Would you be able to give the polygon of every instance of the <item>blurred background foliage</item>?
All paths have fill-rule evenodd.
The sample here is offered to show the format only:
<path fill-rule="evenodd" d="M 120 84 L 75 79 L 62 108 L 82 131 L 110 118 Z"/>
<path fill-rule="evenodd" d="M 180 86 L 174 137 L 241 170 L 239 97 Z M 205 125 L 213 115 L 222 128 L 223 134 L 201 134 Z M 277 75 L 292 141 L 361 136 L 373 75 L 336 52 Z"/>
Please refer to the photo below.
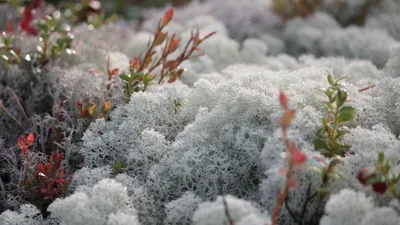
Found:
<path fill-rule="evenodd" d="M 193 0 L 100 0 L 102 7 L 102 11 L 103 9 L 107 17 L 113 14 L 116 14 L 121 17 L 128 19 L 139 19 L 141 14 L 140 15 L 140 10 L 144 8 L 162 7 L 168 4 L 177 7 L 182 6 L 186 4 L 191 2 Z M 54 4 L 75 3 L 83 2 L 80 0 L 47 0 L 46 2 Z"/>

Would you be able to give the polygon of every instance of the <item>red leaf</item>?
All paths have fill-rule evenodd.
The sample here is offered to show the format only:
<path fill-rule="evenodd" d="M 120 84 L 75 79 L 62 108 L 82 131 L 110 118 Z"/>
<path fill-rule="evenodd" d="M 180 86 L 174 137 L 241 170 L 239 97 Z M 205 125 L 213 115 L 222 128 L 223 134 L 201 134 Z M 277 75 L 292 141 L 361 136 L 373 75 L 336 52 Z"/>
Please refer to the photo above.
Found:
<path fill-rule="evenodd" d="M 28 147 L 27 146 L 23 146 L 22 150 L 25 155 L 27 156 L 28 154 Z"/>
<path fill-rule="evenodd" d="M 24 146 L 26 146 L 26 142 L 27 142 L 25 138 L 26 137 L 20 136 L 18 138 L 18 144 L 21 149 L 23 149 Z"/>
<path fill-rule="evenodd" d="M 295 164 L 302 164 L 306 161 L 307 157 L 305 153 L 301 151 L 296 149 L 294 152 L 293 156 L 293 160 Z"/>
<path fill-rule="evenodd" d="M 172 37 L 168 47 L 168 52 L 171 53 L 175 51 L 178 47 L 179 46 L 179 42 L 180 42 L 182 38 L 176 39 L 175 38 L 175 33 Z"/>
<path fill-rule="evenodd" d="M 44 167 L 44 174 L 48 175 L 51 169 L 51 165 L 49 163 L 45 163 L 43 167 Z"/>
<path fill-rule="evenodd" d="M 53 164 L 54 157 L 56 153 L 53 151 L 52 151 L 49 159 L 49 163 L 50 165 Z"/>
<path fill-rule="evenodd" d="M 130 63 L 130 68 L 132 68 L 136 70 L 137 72 L 140 68 L 141 61 L 140 58 L 136 58 L 131 60 L 130 59 L 129 65 Z"/>
<path fill-rule="evenodd" d="M 45 195 L 46 193 L 47 195 L 47 189 L 45 188 L 43 188 L 39 191 L 41 191 L 41 193 Z"/>
<path fill-rule="evenodd" d="M 288 99 L 286 95 L 282 90 L 280 93 L 279 99 L 280 101 L 280 103 L 283 109 L 287 110 L 288 108 Z"/>
<path fill-rule="evenodd" d="M 32 26 L 32 22 L 34 18 L 33 12 L 33 8 L 29 7 L 25 7 L 24 9 L 20 23 L 21 32 L 22 31 L 32 35 L 37 35 L 38 33 L 36 29 Z"/>
<path fill-rule="evenodd" d="M 115 68 L 111 70 L 110 74 L 111 76 L 115 76 L 119 71 L 119 68 Z"/>
<path fill-rule="evenodd" d="M 154 42 L 154 46 L 157 46 L 163 43 L 165 40 L 168 34 L 167 32 L 159 32 L 156 36 Z"/>
<path fill-rule="evenodd" d="M 164 68 L 174 68 L 176 66 L 177 62 L 174 60 L 170 60 L 166 62 L 164 66 L 166 67 Z"/>
<path fill-rule="evenodd" d="M 381 194 L 385 193 L 388 187 L 387 183 L 381 182 L 377 183 L 376 183 L 372 185 L 374 192 L 379 193 L 377 194 Z"/>
<path fill-rule="evenodd" d="M 164 15 L 161 22 L 162 27 L 166 26 L 172 19 L 174 14 L 174 8 L 170 8 Z"/>
<path fill-rule="evenodd" d="M 64 153 L 61 153 L 57 155 L 55 160 L 54 165 L 55 170 L 56 170 L 60 169 L 61 165 L 61 162 L 64 156 Z"/>
<path fill-rule="evenodd" d="M 88 110 L 87 109 L 83 109 L 82 111 L 81 109 L 81 117 L 87 117 L 88 115 Z"/>
<path fill-rule="evenodd" d="M 65 173 L 64 169 L 61 169 L 58 174 L 58 179 L 55 181 L 59 184 L 63 184 L 65 181 L 63 178 Z"/>
<path fill-rule="evenodd" d="M 357 175 L 357 178 L 361 184 L 365 185 L 368 180 L 372 178 L 376 177 L 376 173 L 371 169 L 364 167 L 360 169 Z"/>
<path fill-rule="evenodd" d="M 32 146 L 34 142 L 34 135 L 35 134 L 31 133 L 27 136 L 27 144 L 28 146 Z"/>
<path fill-rule="evenodd" d="M 280 126 L 285 130 L 289 127 L 294 116 L 296 111 L 294 110 L 288 110 L 284 113 L 283 117 L 280 122 Z"/>
<path fill-rule="evenodd" d="M 47 193 L 50 195 L 56 195 L 58 191 L 56 188 L 54 188 Z"/>
<path fill-rule="evenodd" d="M 39 174 L 40 173 L 44 172 L 43 171 L 43 164 L 40 162 L 38 162 L 38 163 L 35 170 L 35 176 L 36 178 Z"/>
<path fill-rule="evenodd" d="M 12 22 L 10 19 L 7 21 L 7 25 L 6 32 L 14 33 L 14 27 Z"/>
<path fill-rule="evenodd" d="M 76 102 L 78 109 L 82 109 L 83 105 L 82 101 L 78 100 Z"/>

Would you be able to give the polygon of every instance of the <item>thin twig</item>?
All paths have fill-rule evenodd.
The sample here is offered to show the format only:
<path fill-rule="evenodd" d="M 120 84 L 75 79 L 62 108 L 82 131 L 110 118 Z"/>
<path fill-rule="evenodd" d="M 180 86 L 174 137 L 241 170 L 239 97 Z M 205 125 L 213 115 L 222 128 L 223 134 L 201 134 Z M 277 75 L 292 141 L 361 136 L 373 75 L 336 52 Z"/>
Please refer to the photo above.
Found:
<path fill-rule="evenodd" d="M 300 220 L 303 221 L 304 217 L 307 207 L 308 203 L 317 195 L 317 192 L 316 192 L 312 195 L 310 197 L 311 187 L 312 184 L 310 183 L 308 186 L 307 191 L 307 195 L 306 193 L 307 198 L 304 203 L 303 206 L 301 215 Z"/>
<path fill-rule="evenodd" d="M 375 83 L 374 85 L 371 85 L 367 87 L 360 89 L 359 92 L 362 92 L 370 89 L 376 87 Z"/>
<path fill-rule="evenodd" d="M 0 192 L 3 199 L 5 198 L 5 190 L 6 192 L 4 184 L 1 177 L 0 178 L 0 184 L 1 192 Z"/>
<path fill-rule="evenodd" d="M 224 211 L 229 223 L 229 225 L 234 225 L 234 222 L 231 217 L 229 211 L 228 207 L 223 191 L 222 184 L 222 180 L 220 175 L 218 180 L 219 182 L 220 194 L 222 197 L 222 199 L 224 207 Z"/>
<path fill-rule="evenodd" d="M 27 121 L 29 121 L 29 118 L 26 113 L 20 102 L 17 97 L 14 91 L 10 88 L 9 89 L 12 94 L 14 99 L 20 108 L 23 113 L 24 116 Z"/>
<path fill-rule="evenodd" d="M 285 200 L 285 207 L 287 210 L 290 216 L 294 219 L 297 224 L 302 225 L 302 221 L 298 219 L 295 215 L 295 214 L 289 206 L 289 205 L 288 201 L 289 197 L 286 197 Z"/>
<path fill-rule="evenodd" d="M 23 130 L 24 128 L 19 120 L 14 117 L 4 105 L 0 102 L 0 108 L 1 108 L 16 122 Z"/>

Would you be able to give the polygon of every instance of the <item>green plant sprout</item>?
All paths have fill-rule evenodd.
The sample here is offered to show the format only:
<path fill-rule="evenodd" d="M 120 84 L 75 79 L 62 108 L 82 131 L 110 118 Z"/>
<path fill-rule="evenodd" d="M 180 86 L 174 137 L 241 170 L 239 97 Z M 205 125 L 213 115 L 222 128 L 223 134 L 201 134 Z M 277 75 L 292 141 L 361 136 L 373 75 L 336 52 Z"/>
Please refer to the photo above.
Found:
<path fill-rule="evenodd" d="M 322 126 L 318 131 L 316 137 L 313 142 L 315 149 L 320 152 L 326 157 L 331 158 L 337 155 L 344 157 L 348 152 L 351 146 L 341 143 L 342 138 L 348 131 L 343 125 L 343 123 L 348 122 L 354 119 L 355 109 L 351 106 L 345 105 L 348 99 L 348 94 L 345 90 L 341 89 L 340 81 L 347 77 L 341 77 L 335 81 L 332 74 L 328 74 L 328 81 L 331 86 L 327 90 L 323 90 L 319 89 L 322 93 L 324 93 L 329 100 L 323 103 L 328 112 L 327 116 L 321 118 Z"/>

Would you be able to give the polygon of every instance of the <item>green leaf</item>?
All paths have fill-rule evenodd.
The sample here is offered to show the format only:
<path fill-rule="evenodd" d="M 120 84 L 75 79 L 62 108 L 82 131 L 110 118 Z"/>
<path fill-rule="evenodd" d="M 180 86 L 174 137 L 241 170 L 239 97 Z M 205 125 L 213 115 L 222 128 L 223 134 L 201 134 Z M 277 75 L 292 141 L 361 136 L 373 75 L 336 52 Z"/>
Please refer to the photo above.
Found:
<path fill-rule="evenodd" d="M 118 172 L 121 170 L 122 166 L 121 162 L 116 162 L 118 163 L 115 163 L 112 165 L 113 169 L 117 171 Z"/>
<path fill-rule="evenodd" d="M 369 177 L 366 178 L 366 180 L 365 184 L 368 185 L 374 184 L 379 182 L 383 182 L 384 180 L 384 179 L 381 175 L 380 176 L 377 172 L 375 176 L 373 175 Z"/>
<path fill-rule="evenodd" d="M 137 80 L 142 76 L 144 75 L 139 73 L 135 73 L 133 74 L 132 75 L 132 80 Z"/>
<path fill-rule="evenodd" d="M 320 120 L 322 124 L 323 127 L 326 127 L 328 124 L 327 118 L 323 117 L 324 118 L 320 118 Z"/>
<path fill-rule="evenodd" d="M 378 161 L 379 165 L 383 165 L 385 161 L 385 156 L 383 152 L 379 152 L 378 157 Z"/>
<path fill-rule="evenodd" d="M 329 88 L 324 92 L 326 96 L 330 99 L 331 99 L 333 94 L 333 90 L 330 88 Z"/>
<path fill-rule="evenodd" d="M 337 129 L 336 134 L 334 138 L 336 140 L 342 137 L 347 133 L 348 133 L 348 131 L 342 130 L 338 130 Z"/>
<path fill-rule="evenodd" d="M 52 30 L 54 30 L 57 25 L 57 22 L 54 17 L 53 17 L 49 15 L 45 17 L 45 19 L 48 25 L 51 29 Z"/>
<path fill-rule="evenodd" d="M 344 105 L 347 99 L 348 95 L 349 94 L 345 91 L 341 90 L 339 90 L 336 95 L 335 98 L 336 104 L 339 109 L 342 105 Z"/>
<path fill-rule="evenodd" d="M 50 36 L 49 33 L 41 33 L 40 36 L 42 40 L 41 41 L 43 42 L 47 40 L 48 40 L 49 36 Z"/>
<path fill-rule="evenodd" d="M 390 181 L 394 184 L 396 184 L 400 179 L 400 174 L 398 173 L 393 173 L 395 174 L 391 174 L 389 177 Z"/>
<path fill-rule="evenodd" d="M 335 84 L 335 82 L 331 73 L 330 75 L 329 73 L 328 77 L 328 81 L 333 87 Z"/>
<path fill-rule="evenodd" d="M 60 50 L 59 45 L 56 44 L 52 46 L 51 49 L 51 54 L 53 58 L 57 55 L 59 54 Z"/>
<path fill-rule="evenodd" d="M 316 189 L 317 192 L 321 194 L 327 193 L 328 192 L 328 188 L 326 187 L 320 187 Z"/>
<path fill-rule="evenodd" d="M 318 138 L 318 136 L 315 140 L 314 138 L 313 145 L 314 143 L 315 150 L 319 151 L 325 149 L 325 150 L 329 149 L 329 143 L 327 139 L 323 138 Z"/>
<path fill-rule="evenodd" d="M 144 85 L 144 89 L 146 89 L 146 88 L 150 82 L 155 78 L 149 74 L 148 74 L 144 76 L 143 81 Z"/>
<path fill-rule="evenodd" d="M 337 153 L 339 155 L 343 157 L 345 156 L 345 154 L 349 152 L 351 147 L 350 145 L 341 145 L 341 147 Z"/>
<path fill-rule="evenodd" d="M 328 111 L 332 110 L 332 103 L 330 102 L 323 102 L 323 104 L 326 110 Z"/>
<path fill-rule="evenodd" d="M 347 122 L 353 120 L 354 118 L 355 109 L 351 106 L 343 106 L 339 111 L 339 115 L 338 120 L 339 118 L 339 123 Z"/>
<path fill-rule="evenodd" d="M 48 23 L 47 25 L 46 21 L 42 20 L 38 21 L 37 21 L 36 25 L 38 28 L 40 33 L 43 34 L 47 34 L 51 31 L 49 31 Z"/>
<path fill-rule="evenodd" d="M 3 41 L 3 46 L 1 47 L 5 46 L 7 49 L 8 47 L 11 43 L 11 39 L 8 37 L 4 35 L 6 35 L 5 31 L 3 34 L 3 38 L 2 43 Z"/>
<path fill-rule="evenodd" d="M 335 140 L 334 139 L 332 146 L 332 151 L 336 153 L 340 153 L 342 149 L 342 144 L 339 142 Z"/>
<path fill-rule="evenodd" d="M 128 83 L 132 81 L 131 77 L 126 74 L 120 74 L 120 78 L 125 81 L 128 82 Z"/>
<path fill-rule="evenodd" d="M 316 136 L 320 138 L 326 138 L 325 131 L 324 127 L 321 128 L 317 131 Z"/>
<path fill-rule="evenodd" d="M 339 80 L 336 80 L 335 85 L 336 86 L 338 86 L 340 83 L 339 82 L 345 79 L 350 78 L 349 76 L 344 76 L 337 79 Z"/>

